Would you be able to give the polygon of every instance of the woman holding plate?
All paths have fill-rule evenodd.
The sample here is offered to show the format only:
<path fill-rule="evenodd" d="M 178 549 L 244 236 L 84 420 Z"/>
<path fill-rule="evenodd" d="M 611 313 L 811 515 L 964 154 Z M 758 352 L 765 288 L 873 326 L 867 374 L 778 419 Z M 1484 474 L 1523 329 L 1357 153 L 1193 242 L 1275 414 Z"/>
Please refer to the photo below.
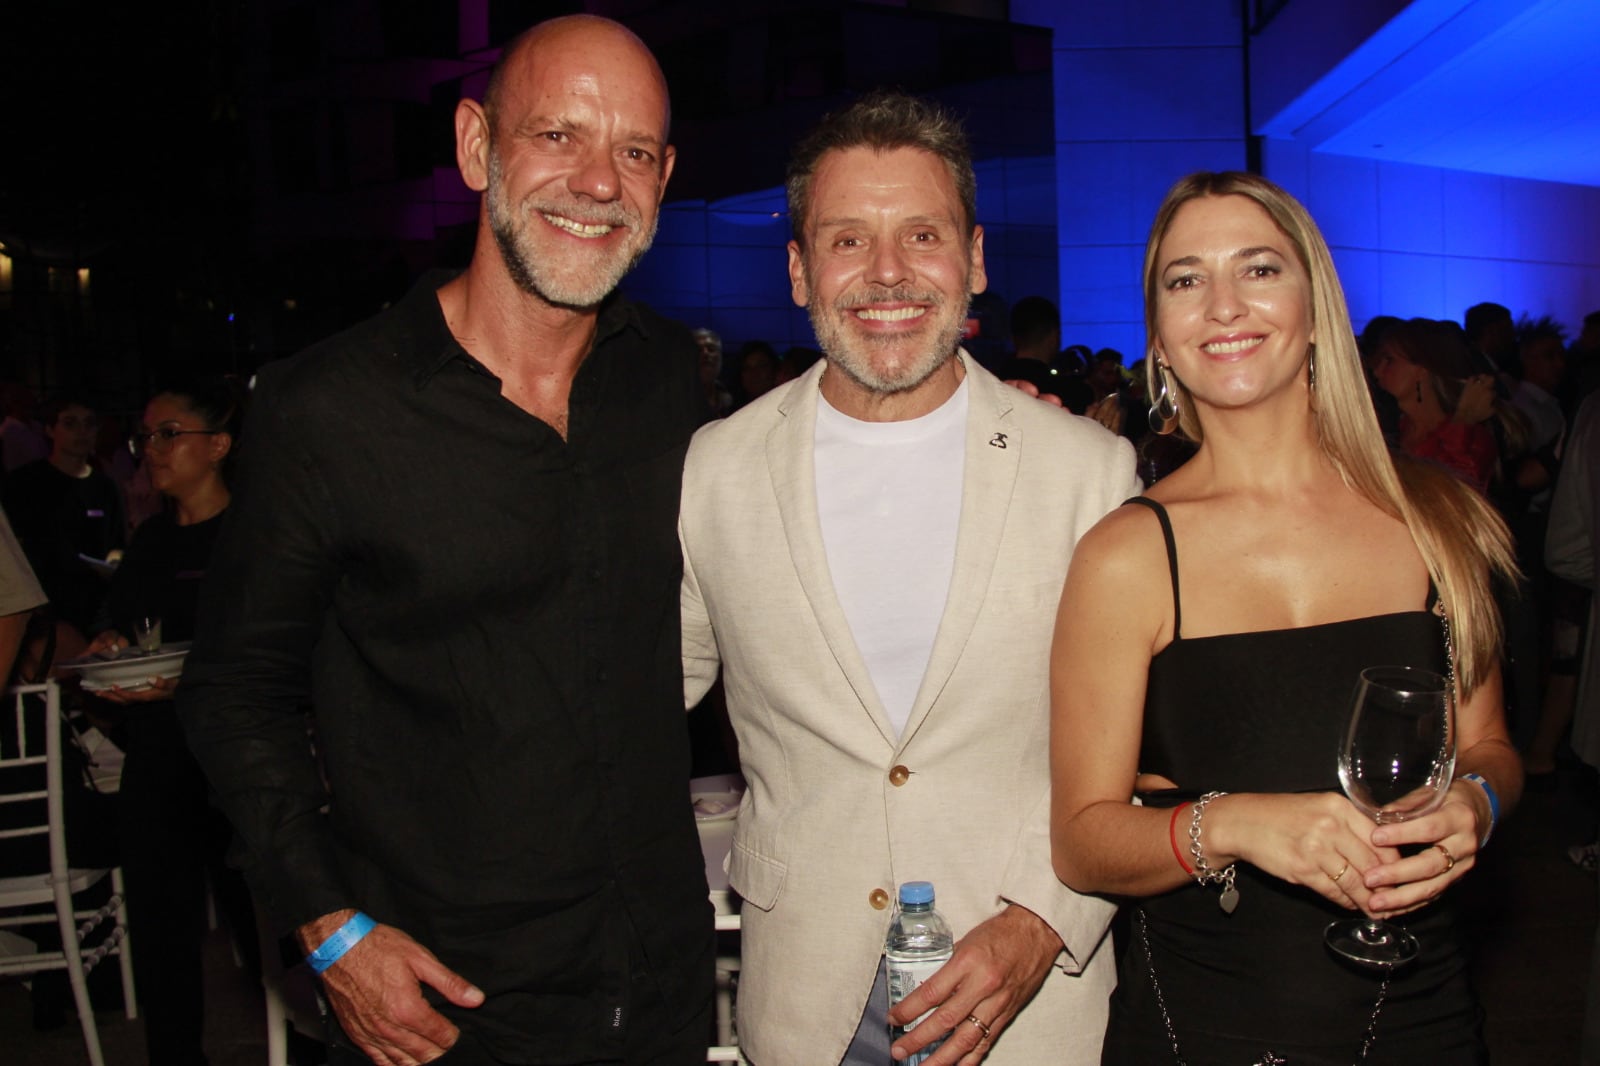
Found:
<path fill-rule="evenodd" d="M 1328 247 L 1302 205 L 1256 175 L 1198 173 L 1177 183 L 1160 206 L 1147 246 L 1144 278 L 1152 416 L 1197 443 L 1197 454 L 1135 504 L 1111 513 L 1078 544 L 1064 591 L 1053 651 L 1053 838 L 1056 873 L 1075 890 L 1125 897 L 1134 905 L 1105 1046 L 1105 1063 L 1483 1063 L 1478 1004 L 1467 982 L 1461 939 L 1441 894 L 1473 868 L 1478 850 L 1521 791 L 1521 767 L 1506 734 L 1501 704 L 1499 625 L 1490 583 L 1514 571 L 1506 528 L 1482 498 L 1447 473 L 1389 457 L 1374 414 Z M 1401 664 L 1449 674 L 1452 648 L 1456 693 L 1457 772 L 1440 807 L 1413 820 L 1379 827 L 1340 793 L 1335 755 L 1362 669 Z M 1357 969 L 1324 948 L 1323 927 L 1356 911 L 1400 919 L 1422 944 L 1419 961 L 1384 973 Z"/>
<path fill-rule="evenodd" d="M 117 738 L 127 752 L 120 790 L 120 841 L 133 929 L 143 947 L 133 953 L 150 1063 L 194 1066 L 204 1063 L 201 953 L 207 871 L 241 949 L 253 955 L 256 946 L 250 906 L 241 878 L 220 862 L 228 837 L 228 825 L 210 804 L 205 776 L 188 750 L 171 700 L 179 679 L 154 676 L 139 686 L 106 688 L 98 696 L 130 707 Z M 199 592 L 230 495 L 225 475 L 238 438 L 242 397 L 230 382 L 220 379 L 162 391 L 150 400 L 130 444 L 147 465 L 152 483 L 168 502 L 165 510 L 141 524 L 111 582 L 99 632 L 89 645 L 89 653 L 119 653 L 134 645 L 139 619 L 156 618 L 165 644 L 192 638 Z"/>

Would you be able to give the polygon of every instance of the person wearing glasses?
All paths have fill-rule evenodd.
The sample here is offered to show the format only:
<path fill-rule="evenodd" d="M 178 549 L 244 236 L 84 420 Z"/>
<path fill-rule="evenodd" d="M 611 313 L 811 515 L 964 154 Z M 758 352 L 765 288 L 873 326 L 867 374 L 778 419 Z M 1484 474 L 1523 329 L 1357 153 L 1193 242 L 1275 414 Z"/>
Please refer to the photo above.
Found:
<path fill-rule="evenodd" d="M 185 743 L 172 698 L 178 680 L 153 677 L 140 686 L 101 691 L 101 698 L 130 707 L 115 737 L 127 752 L 119 794 L 119 836 L 129 903 L 147 948 L 134 954 L 149 1063 L 203 1064 L 202 950 L 206 872 L 242 951 L 253 952 L 255 944 L 248 894 L 239 875 L 221 862 L 231 831 L 210 802 L 207 780 Z M 165 643 L 192 639 L 200 590 L 229 500 L 228 471 L 238 437 L 243 395 L 229 380 L 213 379 L 164 390 L 150 400 L 128 444 L 147 467 L 152 485 L 164 497 L 165 509 L 140 524 L 112 581 L 88 652 L 120 655 L 133 643 L 136 618 L 157 616 Z"/>
<path fill-rule="evenodd" d="M 85 397 L 62 393 L 47 402 L 40 416 L 52 448 L 48 457 L 23 465 L 6 477 L 3 506 L 32 568 L 51 603 L 47 608 L 55 620 L 73 628 L 58 645 L 66 655 L 80 646 L 106 594 L 105 561 L 116 561 L 124 542 L 123 508 L 116 484 L 92 462 L 99 420 L 97 412 Z M 88 560 L 102 561 L 99 568 Z"/>

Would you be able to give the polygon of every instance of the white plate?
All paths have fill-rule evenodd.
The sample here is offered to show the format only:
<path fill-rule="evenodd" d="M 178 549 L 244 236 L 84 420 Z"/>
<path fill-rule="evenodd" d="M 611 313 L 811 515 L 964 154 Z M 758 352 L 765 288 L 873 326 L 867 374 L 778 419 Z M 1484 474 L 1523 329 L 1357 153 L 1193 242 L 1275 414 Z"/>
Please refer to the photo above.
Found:
<path fill-rule="evenodd" d="M 697 822 L 726 821 L 736 817 L 739 809 L 742 793 L 736 791 L 691 793 L 691 801 Z"/>
<path fill-rule="evenodd" d="M 154 653 L 125 650 L 115 658 L 107 658 L 97 655 L 68 660 L 57 664 L 60 668 L 81 674 L 84 688 L 90 691 L 101 691 L 115 686 L 134 691 L 148 687 L 151 677 L 175 678 L 181 675 L 184 660 L 190 649 L 190 642 L 175 642 L 164 645 Z"/>
<path fill-rule="evenodd" d="M 108 578 L 116 573 L 118 566 L 117 562 L 99 558 L 80 553 L 77 558 L 84 563 L 91 569 L 102 576 Z"/>

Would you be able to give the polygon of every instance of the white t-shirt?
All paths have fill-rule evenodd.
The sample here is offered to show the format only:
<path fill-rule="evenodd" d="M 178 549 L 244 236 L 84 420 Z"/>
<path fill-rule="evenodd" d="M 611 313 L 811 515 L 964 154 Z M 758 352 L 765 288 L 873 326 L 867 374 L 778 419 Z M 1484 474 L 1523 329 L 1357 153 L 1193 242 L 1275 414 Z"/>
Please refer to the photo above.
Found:
<path fill-rule="evenodd" d="M 46 598 L 33 573 L 4 513 L 0 511 L 0 616 L 7 616 L 31 610 L 45 603 Z"/>
<path fill-rule="evenodd" d="M 964 379 L 950 399 L 926 416 L 898 422 L 863 422 L 838 412 L 823 397 L 818 405 L 815 440 L 816 493 L 823 541 L 832 581 L 855 641 L 897 734 L 904 730 L 926 669 L 948 596 L 960 517 L 969 391 Z"/>

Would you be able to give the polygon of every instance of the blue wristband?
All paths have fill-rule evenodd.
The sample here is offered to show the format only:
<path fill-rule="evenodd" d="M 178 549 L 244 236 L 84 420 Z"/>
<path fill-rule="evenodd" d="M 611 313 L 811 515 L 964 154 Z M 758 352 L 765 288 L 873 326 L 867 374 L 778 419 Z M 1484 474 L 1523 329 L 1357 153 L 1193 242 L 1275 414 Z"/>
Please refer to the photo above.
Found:
<path fill-rule="evenodd" d="M 1490 810 L 1490 816 L 1489 825 L 1479 842 L 1480 849 L 1488 843 L 1500 815 L 1500 805 L 1498 797 L 1495 791 L 1488 781 L 1480 774 L 1470 772 L 1461 775 L 1462 779 L 1473 782 L 1482 789 L 1487 799 Z"/>
<path fill-rule="evenodd" d="M 307 961 L 314 973 L 321 974 L 341 958 L 346 952 L 375 928 L 377 923 L 364 913 L 358 911 L 319 946 L 307 956 Z"/>

